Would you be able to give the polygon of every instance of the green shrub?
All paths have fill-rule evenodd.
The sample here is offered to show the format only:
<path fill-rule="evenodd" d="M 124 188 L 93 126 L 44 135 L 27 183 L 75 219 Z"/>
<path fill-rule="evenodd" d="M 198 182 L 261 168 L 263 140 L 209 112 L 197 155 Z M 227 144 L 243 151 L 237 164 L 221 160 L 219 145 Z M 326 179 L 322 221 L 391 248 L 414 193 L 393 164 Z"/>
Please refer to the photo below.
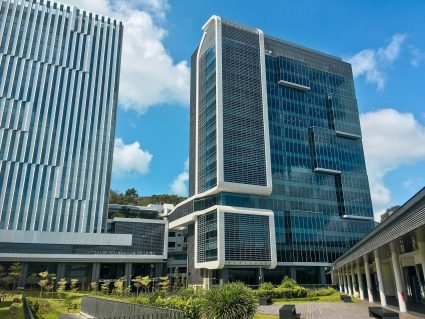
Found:
<path fill-rule="evenodd" d="M 264 289 L 259 289 L 255 291 L 255 295 L 259 298 L 266 297 L 273 297 L 273 288 L 272 290 Z"/>
<path fill-rule="evenodd" d="M 205 295 L 205 300 L 202 304 L 202 312 L 205 317 L 211 319 L 244 319 L 253 318 L 256 312 L 257 304 L 257 299 L 253 290 L 240 283 L 231 283 L 219 287 L 208 290 Z"/>
<path fill-rule="evenodd" d="M 279 287 L 284 288 L 293 288 L 300 287 L 296 282 L 294 279 L 290 278 L 287 276 L 285 276 L 282 281 Z"/>
<path fill-rule="evenodd" d="M 175 295 L 174 297 L 162 298 L 164 297 L 158 297 L 153 305 L 163 308 L 175 309 L 183 311 L 186 319 L 197 319 L 201 318 L 201 308 L 203 301 L 201 298 L 192 298 L 184 299 Z"/>
<path fill-rule="evenodd" d="M 334 288 L 330 287 L 323 287 L 325 288 L 320 288 L 312 290 L 309 290 L 309 291 L 308 295 L 312 297 L 329 296 L 337 292 L 336 291 Z"/>
<path fill-rule="evenodd" d="M 279 287 L 274 289 L 273 291 L 272 298 L 284 299 L 299 298 L 303 298 L 307 297 L 308 293 L 308 289 L 298 286 L 291 288 L 287 288 Z"/>
<path fill-rule="evenodd" d="M 264 297 L 271 297 L 275 299 L 285 299 L 304 298 L 308 296 L 308 290 L 305 288 L 298 286 L 297 287 L 291 288 L 286 288 L 278 287 L 271 290 L 268 290 L 260 289 L 255 292 L 257 297 L 259 298 Z"/>
<path fill-rule="evenodd" d="M 261 284 L 260 285 L 258 289 L 261 290 L 273 290 L 274 288 L 273 284 L 269 282 L 265 282 Z"/>
<path fill-rule="evenodd" d="M 196 290 L 193 288 L 184 288 L 186 289 L 182 289 L 177 292 L 177 296 L 185 300 L 186 300 L 190 298 L 196 298 L 203 297 L 204 295 L 204 291 L 202 290 Z"/>
<path fill-rule="evenodd" d="M 160 298 L 164 299 L 166 296 L 166 292 L 161 290 L 157 290 L 150 294 L 149 293 L 148 300 L 149 304 L 155 304 L 157 299 Z"/>
<path fill-rule="evenodd" d="M 4 319 L 13 319 L 17 318 L 19 309 L 20 307 L 20 303 L 12 303 L 9 307 L 9 309 L 6 315 L 6 318 Z"/>
<path fill-rule="evenodd" d="M 32 298 L 28 298 L 28 302 L 34 314 L 46 314 L 50 313 L 54 311 L 52 306 L 48 300 L 46 299 L 31 297 Z"/>

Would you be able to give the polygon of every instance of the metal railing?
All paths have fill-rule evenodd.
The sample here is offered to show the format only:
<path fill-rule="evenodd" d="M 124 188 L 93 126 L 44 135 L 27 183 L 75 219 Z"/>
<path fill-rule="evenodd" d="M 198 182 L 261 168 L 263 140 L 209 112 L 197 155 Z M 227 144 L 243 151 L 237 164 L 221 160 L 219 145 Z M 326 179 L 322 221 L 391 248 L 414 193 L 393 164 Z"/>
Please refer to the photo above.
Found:
<path fill-rule="evenodd" d="M 124 302 L 91 297 L 83 296 L 81 304 L 81 312 L 92 317 L 102 319 L 184 319 L 184 312 L 179 310 L 161 308 L 138 304 Z"/>
<path fill-rule="evenodd" d="M 22 293 L 22 299 L 24 315 L 25 319 L 35 319 L 34 315 L 33 314 L 26 298 L 26 294 L 24 293 Z"/>

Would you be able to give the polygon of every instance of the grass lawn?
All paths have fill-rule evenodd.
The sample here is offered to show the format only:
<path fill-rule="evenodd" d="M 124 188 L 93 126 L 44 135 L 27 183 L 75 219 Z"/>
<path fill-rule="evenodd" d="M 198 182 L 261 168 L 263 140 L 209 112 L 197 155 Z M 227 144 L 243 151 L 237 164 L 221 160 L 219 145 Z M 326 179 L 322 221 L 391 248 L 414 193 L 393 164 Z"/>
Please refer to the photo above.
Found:
<path fill-rule="evenodd" d="M 60 314 L 75 313 L 79 313 L 81 307 L 79 306 L 81 298 L 84 294 L 82 293 L 75 293 L 69 292 L 65 294 L 52 293 L 48 293 L 44 292 L 42 298 L 43 299 L 47 300 L 50 304 L 53 310 L 50 314 L 34 314 L 37 319 L 57 319 Z M 74 302 L 78 302 L 78 307 L 75 309 L 68 309 L 65 304 L 65 296 L 70 296 Z M 35 291 L 28 291 L 26 293 L 30 300 L 32 297 L 39 298 L 39 292 Z"/>
<path fill-rule="evenodd" d="M 254 318 L 257 319 L 277 319 L 280 317 L 273 315 L 259 314 L 257 313 Z"/>
<path fill-rule="evenodd" d="M 2 302 L 0 302 L 0 318 L 8 318 L 7 316 L 9 312 L 9 308 L 12 303 L 13 298 L 19 295 L 12 295 L 14 296 L 9 296 Z M 22 302 L 21 302 L 16 315 L 16 319 L 24 319 L 24 314 L 22 304 Z"/>

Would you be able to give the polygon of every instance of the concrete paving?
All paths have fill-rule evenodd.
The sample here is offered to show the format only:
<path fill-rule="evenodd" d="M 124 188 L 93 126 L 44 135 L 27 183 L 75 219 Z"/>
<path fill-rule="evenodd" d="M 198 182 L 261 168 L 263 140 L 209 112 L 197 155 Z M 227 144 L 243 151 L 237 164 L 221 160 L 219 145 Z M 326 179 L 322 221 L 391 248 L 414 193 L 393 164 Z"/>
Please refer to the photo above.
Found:
<path fill-rule="evenodd" d="M 63 314 L 59 316 L 59 319 L 87 319 L 87 317 L 80 314 L 74 313 L 72 314 Z"/>
<path fill-rule="evenodd" d="M 376 307 L 381 305 L 365 302 L 347 303 L 339 302 L 320 302 L 316 303 L 295 303 L 297 313 L 301 314 L 301 319 L 370 319 L 368 312 L 368 307 L 372 306 Z M 282 306 L 280 303 L 267 306 L 259 306 L 258 312 L 263 314 L 278 315 L 279 310 Z M 425 315 L 409 313 L 400 314 L 400 319 L 410 319 L 425 318 Z M 398 310 L 388 306 L 388 309 L 398 312 Z"/>

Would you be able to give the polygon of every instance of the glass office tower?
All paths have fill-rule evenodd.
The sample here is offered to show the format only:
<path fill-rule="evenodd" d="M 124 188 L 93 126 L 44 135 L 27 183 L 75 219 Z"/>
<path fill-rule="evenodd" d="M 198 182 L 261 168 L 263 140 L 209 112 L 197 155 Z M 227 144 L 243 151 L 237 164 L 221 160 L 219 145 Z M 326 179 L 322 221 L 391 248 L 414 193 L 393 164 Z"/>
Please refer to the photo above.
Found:
<path fill-rule="evenodd" d="M 170 216 L 170 227 L 188 227 L 189 270 L 192 283 L 210 285 L 213 281 L 222 282 L 240 280 L 253 284 L 263 281 L 280 282 L 286 274 L 301 283 L 325 283 L 327 270 L 331 263 L 375 227 L 363 151 L 361 133 L 351 65 L 338 58 L 264 35 L 261 30 L 250 28 L 213 16 L 203 27 L 204 32 L 200 45 L 192 56 L 190 153 L 189 178 L 190 198 L 176 207 Z"/>
<path fill-rule="evenodd" d="M 2 0 L 0 4 L 0 220 L 0 231 L 30 231 L 99 233 L 106 224 L 106 217 L 113 149 L 123 26 L 119 21 L 49 1 L 21 1 Z"/>

